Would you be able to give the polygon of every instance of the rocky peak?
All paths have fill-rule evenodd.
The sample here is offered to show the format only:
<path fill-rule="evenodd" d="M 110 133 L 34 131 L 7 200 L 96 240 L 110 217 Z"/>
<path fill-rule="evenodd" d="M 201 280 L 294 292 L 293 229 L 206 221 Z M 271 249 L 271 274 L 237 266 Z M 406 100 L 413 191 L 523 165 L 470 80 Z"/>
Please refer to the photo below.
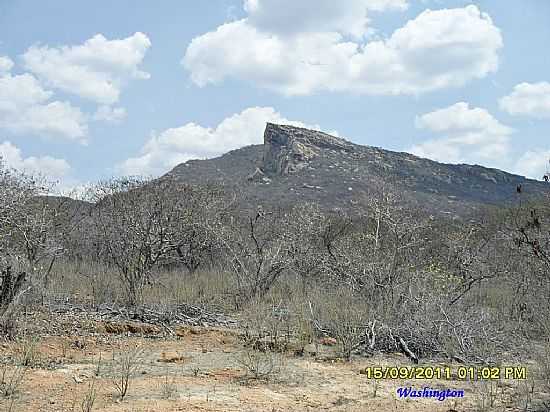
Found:
<path fill-rule="evenodd" d="M 189 184 L 214 184 L 238 190 L 242 195 L 241 206 L 245 209 L 259 205 L 284 208 L 305 202 L 313 202 L 328 210 L 338 208 L 346 210 L 356 210 L 357 202 L 363 202 L 366 197 L 384 190 L 401 194 L 403 204 L 422 208 L 432 213 L 444 216 L 467 216 L 474 210 L 484 205 L 496 205 L 500 206 L 517 202 L 517 186 L 522 184 L 523 192 L 534 198 L 548 194 L 550 187 L 548 183 L 534 181 L 494 169 L 488 169 L 481 166 L 443 164 L 409 154 L 354 144 L 318 131 L 273 124 L 268 124 L 265 130 L 264 144 L 247 146 L 227 153 L 217 158 L 188 162 L 178 166 L 169 174 Z"/>
<path fill-rule="evenodd" d="M 292 126 L 283 125 L 279 125 L 268 123 L 265 130 L 264 137 L 263 170 L 266 174 L 277 175 L 286 175 L 291 174 L 307 166 L 308 162 L 317 156 L 324 150 L 350 151 L 353 147 L 352 144 L 344 140 L 319 131 L 310 130 Z"/>

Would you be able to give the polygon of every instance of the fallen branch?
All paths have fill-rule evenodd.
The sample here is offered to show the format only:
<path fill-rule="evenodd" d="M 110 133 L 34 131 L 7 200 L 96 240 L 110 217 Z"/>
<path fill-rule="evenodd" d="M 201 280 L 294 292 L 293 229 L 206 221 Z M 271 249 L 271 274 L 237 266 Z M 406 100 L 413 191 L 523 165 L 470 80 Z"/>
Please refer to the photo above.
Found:
<path fill-rule="evenodd" d="M 418 364 L 419 360 L 417 356 L 410 350 L 406 342 L 400 337 L 398 337 L 398 342 L 400 347 L 404 354 L 408 357 L 416 364 Z"/>

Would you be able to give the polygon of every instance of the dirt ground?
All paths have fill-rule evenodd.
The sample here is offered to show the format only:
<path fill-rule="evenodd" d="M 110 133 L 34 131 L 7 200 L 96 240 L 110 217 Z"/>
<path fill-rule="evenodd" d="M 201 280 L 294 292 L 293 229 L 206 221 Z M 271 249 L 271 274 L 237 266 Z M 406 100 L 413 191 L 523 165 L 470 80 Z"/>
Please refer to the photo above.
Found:
<path fill-rule="evenodd" d="M 253 379 L 242 361 L 251 349 L 244 348 L 236 330 L 215 328 L 177 327 L 175 336 L 159 336 L 156 329 L 146 325 L 132 324 L 117 325 L 89 322 L 82 328 L 69 329 L 66 334 L 45 336 L 26 342 L 5 342 L 0 347 L 1 358 L 7 377 L 15 372 L 14 359 L 25 359 L 28 365 L 18 391 L 11 399 L 0 395 L 0 411 L 48 411 L 83 411 L 82 402 L 94 389 L 97 394 L 92 411 L 127 412 L 164 411 L 391 411 L 439 412 L 485 411 L 492 399 L 494 410 L 521 410 L 506 405 L 504 399 L 517 405 L 520 382 L 502 382 L 489 385 L 452 381 L 372 381 L 359 371 L 369 366 L 393 366 L 412 365 L 402 354 L 382 355 L 345 362 L 318 356 L 320 352 L 331 353 L 331 346 L 315 345 L 319 353 L 298 357 L 291 353 L 283 355 L 264 354 L 261 361 L 273 361 L 277 370 L 266 379 Z M 466 389 L 465 397 L 459 400 L 399 399 L 395 389 L 403 386 Z M 127 395 L 122 401 L 114 385 L 121 357 L 129 353 L 136 355 Z M 48 329 L 48 319 L 41 319 L 43 328 Z"/>

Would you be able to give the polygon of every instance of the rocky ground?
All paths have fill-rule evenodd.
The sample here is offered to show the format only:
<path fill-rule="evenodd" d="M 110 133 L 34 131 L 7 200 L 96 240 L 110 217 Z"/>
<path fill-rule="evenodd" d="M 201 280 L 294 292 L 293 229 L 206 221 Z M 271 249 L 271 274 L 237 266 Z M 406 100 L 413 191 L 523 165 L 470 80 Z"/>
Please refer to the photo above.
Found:
<path fill-rule="evenodd" d="M 86 411 L 83 401 L 95 392 L 93 411 L 270 411 L 451 411 L 534 410 L 521 408 L 524 402 L 537 397 L 537 391 L 529 389 L 530 381 L 513 381 L 486 383 L 431 381 L 370 381 L 361 371 L 368 366 L 411 365 L 410 361 L 401 354 L 382 355 L 345 362 L 335 357 L 334 341 L 317 342 L 300 357 L 292 353 L 280 354 L 258 352 L 244 346 L 238 329 L 234 327 L 190 326 L 169 327 L 171 332 L 145 323 L 121 321 L 102 321 L 85 314 L 31 313 L 26 315 L 26 338 L 13 342 L 5 342 L 0 347 L 0 381 L 3 373 L 4 390 L 12 377 L 20 373 L 22 377 L 15 394 L 10 397 L 0 395 L 0 411 Z M 398 399 L 396 389 L 401 386 L 428 386 L 435 388 L 465 388 L 466 396 L 460 400 Z M 131 358 L 128 393 L 122 401 L 114 383 L 121 380 L 123 361 Z M 273 372 L 256 379 L 251 371 L 251 357 L 262 367 L 273 366 Z"/>

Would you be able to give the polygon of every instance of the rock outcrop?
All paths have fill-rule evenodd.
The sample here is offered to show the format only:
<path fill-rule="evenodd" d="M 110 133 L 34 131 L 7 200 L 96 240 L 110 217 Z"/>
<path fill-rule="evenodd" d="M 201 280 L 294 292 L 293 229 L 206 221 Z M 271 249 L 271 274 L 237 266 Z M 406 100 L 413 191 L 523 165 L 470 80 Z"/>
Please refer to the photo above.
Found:
<path fill-rule="evenodd" d="M 254 172 L 247 176 L 247 180 L 251 182 L 269 183 L 272 180 L 267 177 L 266 177 L 264 173 L 261 169 L 257 167 Z"/>
<path fill-rule="evenodd" d="M 309 162 L 326 149 L 347 151 L 352 149 L 352 145 L 344 140 L 324 133 L 323 132 L 288 126 L 267 123 L 264 136 L 263 172 L 272 175 L 286 175 L 293 174 L 307 166 Z"/>

